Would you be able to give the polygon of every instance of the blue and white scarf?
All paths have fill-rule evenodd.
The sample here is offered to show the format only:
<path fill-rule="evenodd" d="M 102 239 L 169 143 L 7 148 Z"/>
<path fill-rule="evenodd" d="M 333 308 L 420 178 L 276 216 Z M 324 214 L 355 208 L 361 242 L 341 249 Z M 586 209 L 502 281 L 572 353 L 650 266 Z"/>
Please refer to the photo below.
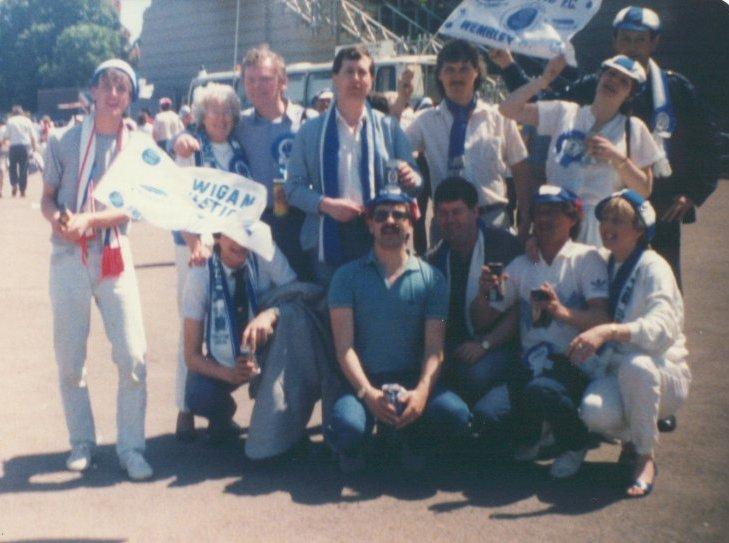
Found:
<path fill-rule="evenodd" d="M 215 156 L 213 149 L 212 143 L 205 133 L 201 130 L 196 134 L 201 146 L 200 150 L 195 153 L 195 165 L 199 167 L 204 166 L 231 172 L 247 177 L 251 177 L 250 170 L 247 157 L 244 150 L 238 141 L 232 137 L 228 137 L 228 143 L 231 147 L 233 151 L 233 156 L 227 165 L 220 164 Z"/>
<path fill-rule="evenodd" d="M 619 270 L 615 273 L 616 261 L 611 253 L 608 262 L 609 290 L 609 297 L 610 311 L 613 318 L 614 322 L 620 323 L 624 321 L 626 308 L 631 299 L 637 277 L 637 272 L 638 264 L 646 249 L 646 243 L 640 243 L 634 250 L 621 266 Z"/>
<path fill-rule="evenodd" d="M 654 60 L 650 59 L 648 68 L 652 91 L 653 111 L 651 121 L 652 136 L 658 147 L 663 150 L 663 156 L 653 166 L 654 177 L 668 177 L 672 175 L 672 170 L 668 158 L 668 142 L 676 128 L 677 122 L 671 100 L 667 74 L 657 64 Z"/>
<path fill-rule="evenodd" d="M 454 169 L 456 164 L 455 159 L 465 156 L 465 141 L 469 116 L 476 107 L 476 98 L 475 95 L 466 106 L 459 105 L 446 98 L 445 103 L 453 118 L 453 123 L 450 130 L 449 139 L 448 159 L 449 169 Z"/>
<path fill-rule="evenodd" d="M 360 178 L 364 206 L 377 194 L 385 179 L 382 156 L 387 159 L 388 155 L 383 134 L 370 105 L 365 104 L 365 117 L 360 136 L 361 145 Z M 332 198 L 339 198 L 339 137 L 338 132 L 336 102 L 333 102 L 325 114 L 319 148 L 319 165 L 321 186 L 326 196 Z M 340 239 L 340 227 L 338 222 L 327 215 L 321 216 L 319 248 L 319 260 L 335 266 L 340 264 L 342 259 L 342 251 Z"/>
<path fill-rule="evenodd" d="M 208 260 L 210 304 L 205 325 L 205 339 L 208 354 L 214 358 L 217 362 L 228 367 L 234 367 L 236 358 L 240 355 L 240 348 L 241 338 L 237 336 L 239 325 L 234 304 L 233 293 L 230 292 L 222 262 L 216 253 Z M 254 254 L 250 252 L 246 264 L 247 268 L 245 278 L 249 308 L 247 313 L 255 315 L 259 312 L 254 283 L 258 275 L 258 266 Z"/>

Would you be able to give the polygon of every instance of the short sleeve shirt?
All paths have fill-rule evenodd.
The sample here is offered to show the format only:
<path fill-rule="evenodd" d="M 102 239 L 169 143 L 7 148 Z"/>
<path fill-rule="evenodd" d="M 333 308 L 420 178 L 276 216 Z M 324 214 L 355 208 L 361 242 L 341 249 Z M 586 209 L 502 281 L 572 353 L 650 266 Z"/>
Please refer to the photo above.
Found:
<path fill-rule="evenodd" d="M 404 273 L 388 288 L 381 268 L 372 253 L 340 267 L 333 276 L 328 297 L 329 308 L 349 308 L 353 310 L 354 322 L 354 347 L 366 373 L 370 375 L 388 372 L 418 371 L 423 360 L 426 321 L 431 319 L 446 320 L 448 312 L 448 289 L 444 276 L 437 270 L 417 257 L 409 256 Z"/>
<path fill-rule="evenodd" d="M 291 268 L 286 258 L 277 246 L 275 247 L 274 256 L 270 263 L 250 252 L 244 264 L 248 268 L 254 291 L 259 298 L 275 286 L 285 285 L 296 280 L 296 275 Z M 182 312 L 183 318 L 199 321 L 204 321 L 210 306 L 210 281 L 209 266 L 207 265 L 192 267 L 188 273 L 183 295 Z M 229 292 L 233 294 L 235 287 L 234 271 L 223 264 L 223 269 L 227 280 Z M 249 319 L 256 317 L 249 305 Z"/>
<path fill-rule="evenodd" d="M 548 183 L 569 189 L 581 197 L 586 204 L 594 205 L 614 192 L 626 187 L 620 182 L 616 169 L 607 162 L 600 162 L 585 156 L 585 138 L 590 135 L 595 119 L 590 106 L 580 106 L 572 102 L 560 101 L 538 101 L 538 134 L 552 137 L 546 164 L 546 174 Z M 631 160 L 640 168 L 650 166 L 660 158 L 662 153 L 654 141 L 646 125 L 636 117 L 630 117 Z M 618 114 L 600 129 L 598 133 L 612 142 L 620 152 L 627 156 L 626 137 L 625 130 L 626 116 Z"/>
<path fill-rule="evenodd" d="M 560 352 L 566 352 L 569 343 L 580 331 L 576 328 L 554 318 L 548 327 L 534 327 L 530 292 L 546 282 L 554 287 L 561 303 L 570 309 L 587 309 L 586 300 L 608 298 L 608 287 L 607 268 L 603 259 L 595 248 L 568 240 L 550 265 L 540 255 L 540 261 L 535 264 L 525 255 L 519 256 L 506 267 L 505 274 L 509 277 L 503 282 L 504 301 L 490 303 L 498 311 L 505 311 L 516 303 L 520 303 L 520 331 L 522 347 L 525 352 L 541 342 L 551 343 Z"/>
<path fill-rule="evenodd" d="M 496 107 L 479 100 L 469 119 L 466 133 L 464 163 L 465 177 L 478 188 L 479 206 L 508 203 L 507 189 L 504 177 L 508 176 L 509 167 L 526 159 L 527 151 L 515 122 L 502 116 Z M 453 118 L 444 100 L 435 108 L 430 108 L 419 113 L 405 131 L 415 150 L 424 153 L 428 164 L 433 192 L 448 175 L 448 151 Z"/>

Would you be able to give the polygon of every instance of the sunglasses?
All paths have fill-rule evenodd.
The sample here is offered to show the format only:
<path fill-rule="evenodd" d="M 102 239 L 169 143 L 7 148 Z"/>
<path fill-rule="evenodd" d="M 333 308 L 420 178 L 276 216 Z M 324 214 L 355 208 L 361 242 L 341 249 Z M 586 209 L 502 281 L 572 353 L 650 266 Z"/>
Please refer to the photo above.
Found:
<path fill-rule="evenodd" d="M 373 218 L 374 222 L 381 223 L 386 221 L 388 217 L 392 217 L 396 221 L 401 222 L 409 219 L 409 215 L 406 211 L 395 210 L 379 209 L 374 211 L 372 218 Z"/>

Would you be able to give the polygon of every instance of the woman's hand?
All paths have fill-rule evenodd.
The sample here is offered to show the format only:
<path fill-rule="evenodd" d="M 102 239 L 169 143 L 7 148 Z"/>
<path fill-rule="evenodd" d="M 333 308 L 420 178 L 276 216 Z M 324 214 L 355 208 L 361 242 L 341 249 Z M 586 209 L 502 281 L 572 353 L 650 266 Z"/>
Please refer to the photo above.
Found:
<path fill-rule="evenodd" d="M 600 160 L 609 162 L 616 167 L 620 167 L 625 160 L 628 160 L 615 146 L 611 141 L 604 137 L 599 135 L 596 135 L 586 139 L 586 149 L 588 154 Z"/>
<path fill-rule="evenodd" d="M 596 326 L 583 332 L 573 339 L 568 348 L 568 356 L 573 363 L 581 364 L 591 357 L 595 355 L 598 349 L 609 339 L 611 331 L 611 324 L 605 324 Z"/>

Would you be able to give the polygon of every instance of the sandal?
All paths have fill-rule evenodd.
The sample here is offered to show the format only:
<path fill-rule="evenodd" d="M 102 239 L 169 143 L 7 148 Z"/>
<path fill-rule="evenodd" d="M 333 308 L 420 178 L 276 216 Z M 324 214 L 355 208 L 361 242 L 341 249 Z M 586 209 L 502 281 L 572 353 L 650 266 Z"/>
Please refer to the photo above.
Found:
<path fill-rule="evenodd" d="M 626 490 L 626 497 L 631 499 L 635 499 L 644 498 L 650 495 L 655 485 L 655 481 L 658 475 L 658 468 L 654 460 L 652 460 L 654 467 L 653 481 L 649 483 L 639 479 L 634 480 L 631 484 Z M 637 489 L 642 491 L 642 494 L 631 494 L 627 493 L 632 489 Z"/>

